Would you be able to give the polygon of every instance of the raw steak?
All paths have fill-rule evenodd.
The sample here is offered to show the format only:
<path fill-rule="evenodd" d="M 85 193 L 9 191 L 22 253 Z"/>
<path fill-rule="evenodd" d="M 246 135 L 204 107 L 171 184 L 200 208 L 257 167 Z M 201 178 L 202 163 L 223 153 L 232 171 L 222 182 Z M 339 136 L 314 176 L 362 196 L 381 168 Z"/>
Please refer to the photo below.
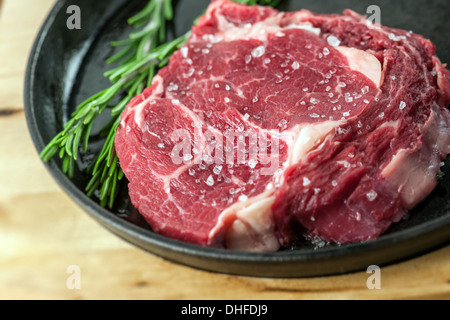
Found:
<path fill-rule="evenodd" d="M 227 0 L 216 0 L 211 3 L 206 13 L 194 28 L 187 44 L 173 55 L 168 66 L 160 71 L 149 88 L 131 102 L 124 113 L 116 138 L 116 148 L 120 163 L 129 181 L 129 192 L 132 202 L 157 233 L 175 239 L 199 245 L 245 251 L 264 252 L 275 251 L 304 236 L 330 242 L 349 243 L 376 239 L 393 223 L 399 221 L 436 187 L 442 161 L 450 151 L 450 114 L 446 108 L 450 100 L 449 73 L 436 57 L 434 44 L 419 35 L 368 23 L 365 18 L 349 10 L 342 15 L 321 15 L 306 11 L 283 13 L 267 7 L 238 5 Z"/>

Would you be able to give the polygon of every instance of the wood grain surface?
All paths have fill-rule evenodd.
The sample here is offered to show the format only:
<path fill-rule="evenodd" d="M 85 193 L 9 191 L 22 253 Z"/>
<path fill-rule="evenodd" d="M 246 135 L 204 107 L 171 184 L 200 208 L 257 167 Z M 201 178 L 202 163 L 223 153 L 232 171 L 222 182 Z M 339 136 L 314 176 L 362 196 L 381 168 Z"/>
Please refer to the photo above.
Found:
<path fill-rule="evenodd" d="M 104 229 L 84 213 L 54 182 L 42 164 L 34 148 L 27 129 L 23 107 L 23 86 L 26 64 L 33 41 L 44 19 L 54 4 L 54 0 L 5 0 L 1 6 L 0 19 L 0 231 L 0 299 L 195 299 L 276 299 L 281 300 L 314 299 L 450 299 L 450 246 L 416 259 L 381 269 L 381 290 L 368 290 L 366 283 L 369 276 L 366 272 L 331 277 L 304 279 L 261 279 L 231 276 L 200 271 L 168 262 L 138 249 L 119 239 Z M 79 266 L 81 288 L 72 290 L 67 287 L 68 276 L 67 269 L 71 265 Z"/>

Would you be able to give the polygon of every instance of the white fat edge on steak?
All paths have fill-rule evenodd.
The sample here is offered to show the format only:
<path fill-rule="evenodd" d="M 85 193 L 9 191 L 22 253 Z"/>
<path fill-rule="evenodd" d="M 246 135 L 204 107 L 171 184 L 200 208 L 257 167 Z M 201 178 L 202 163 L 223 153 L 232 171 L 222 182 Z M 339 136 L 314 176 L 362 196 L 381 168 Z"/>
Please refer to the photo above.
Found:
<path fill-rule="evenodd" d="M 223 211 L 220 215 L 216 225 L 211 231 L 209 237 L 211 240 L 211 244 L 216 242 L 218 237 L 223 241 L 226 248 L 232 250 L 248 252 L 272 252 L 277 251 L 280 247 L 279 241 L 275 235 L 275 224 L 272 215 L 272 207 L 275 200 L 274 193 L 274 188 L 242 202 L 238 202 Z"/>
<path fill-rule="evenodd" d="M 335 48 L 344 55 L 348 60 L 349 65 L 352 70 L 357 71 L 363 74 L 373 82 L 379 88 L 381 86 L 382 72 L 382 67 L 380 61 L 376 57 L 369 53 L 355 48 L 343 47 L 344 46 L 339 46 Z"/>
<path fill-rule="evenodd" d="M 382 169 L 381 176 L 384 178 L 400 193 L 403 204 L 407 209 L 411 210 L 417 205 L 434 190 L 438 183 L 436 176 L 440 169 L 442 163 L 439 157 L 443 160 L 450 152 L 450 117 L 448 109 L 441 109 L 439 105 L 435 102 L 432 106 L 430 116 L 426 123 L 419 128 L 423 136 L 423 140 L 418 142 L 414 149 L 410 148 L 401 149 L 396 153 L 388 164 Z M 386 35 L 393 41 L 399 41 L 403 40 L 403 36 L 394 34 L 392 30 L 388 30 L 380 25 L 374 24 L 373 26 L 377 31 Z M 403 41 L 402 45 L 409 50 L 416 53 L 416 57 L 420 57 L 421 53 L 407 41 Z M 430 73 L 426 64 L 418 62 L 421 67 L 424 74 Z M 405 101 L 401 101 L 398 108 L 406 111 L 408 107 Z M 428 87 L 435 86 L 430 82 L 428 77 L 424 77 Z M 405 49 L 400 51 L 405 55 L 410 55 Z M 434 158 L 430 158 L 430 150 L 432 151 Z M 411 36 L 412 30 L 406 34 Z M 364 20 L 364 17 L 354 14 Z M 388 69 L 384 65 L 383 70 Z M 382 79 L 385 77 L 383 71 Z"/>
<path fill-rule="evenodd" d="M 305 157 L 311 150 L 315 149 L 323 143 L 326 139 L 334 130 L 340 126 L 346 123 L 343 121 L 328 121 L 320 123 L 314 125 L 298 126 L 292 132 L 294 138 L 293 141 L 292 148 L 289 159 L 289 165 L 294 165 L 299 163 L 303 161 Z"/>
<path fill-rule="evenodd" d="M 419 141 L 416 149 L 403 149 L 398 152 L 387 166 L 382 170 L 382 176 L 392 185 L 396 187 L 401 196 L 404 206 L 408 209 L 412 209 L 434 190 L 438 183 L 435 175 L 439 172 L 441 165 L 441 159 L 450 153 L 450 122 L 447 110 L 442 110 L 436 102 L 432 107 L 431 115 L 427 122 L 422 126 L 421 131 L 424 136 L 423 141 Z M 429 157 L 429 150 L 433 150 L 434 154 L 434 159 Z"/>
<path fill-rule="evenodd" d="M 302 17 L 307 17 L 307 12 L 302 12 L 298 14 L 298 19 L 299 23 L 291 24 L 282 28 L 280 25 L 285 13 L 280 13 L 276 15 L 269 17 L 262 21 L 252 24 L 240 25 L 236 25 L 233 23 L 228 21 L 223 15 L 217 14 L 216 17 L 218 21 L 218 30 L 217 34 L 212 35 L 210 34 L 203 35 L 203 40 L 215 43 L 223 41 L 230 41 L 251 39 L 255 39 L 266 42 L 268 34 L 274 34 L 278 36 L 283 36 L 282 30 L 297 29 L 303 29 L 309 31 L 320 37 L 321 31 L 319 28 L 315 28 L 310 22 L 301 22 Z"/>

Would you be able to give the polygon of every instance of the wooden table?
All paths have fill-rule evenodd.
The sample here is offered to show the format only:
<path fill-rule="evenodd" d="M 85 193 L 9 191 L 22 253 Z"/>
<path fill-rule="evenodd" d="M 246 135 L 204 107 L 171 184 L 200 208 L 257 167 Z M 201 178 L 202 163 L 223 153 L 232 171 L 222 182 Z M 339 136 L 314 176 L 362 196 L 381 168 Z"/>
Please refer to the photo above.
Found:
<path fill-rule="evenodd" d="M 366 283 L 369 275 L 364 272 L 333 277 L 302 279 L 260 279 L 230 276 L 205 272 L 170 263 L 127 244 L 101 227 L 79 208 L 54 182 L 42 164 L 33 146 L 27 129 L 23 107 L 23 81 L 28 55 L 38 30 L 54 2 L 53 0 L 4 0 L 0 15 L 0 222 L 0 299 L 280 299 L 284 300 L 299 299 L 450 299 L 450 246 L 413 260 L 381 269 L 381 290 L 368 290 Z M 70 290 L 67 286 L 67 268 L 72 265 L 78 266 L 81 273 L 81 289 Z"/>

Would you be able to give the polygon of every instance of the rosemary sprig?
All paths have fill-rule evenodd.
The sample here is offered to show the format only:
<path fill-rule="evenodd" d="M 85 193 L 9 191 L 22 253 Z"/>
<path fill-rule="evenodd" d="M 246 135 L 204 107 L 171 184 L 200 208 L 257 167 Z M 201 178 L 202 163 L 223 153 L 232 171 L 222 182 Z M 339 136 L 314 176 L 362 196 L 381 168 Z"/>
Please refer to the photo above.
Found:
<path fill-rule="evenodd" d="M 76 163 L 80 152 L 87 153 L 93 126 L 97 117 L 105 111 L 118 96 L 126 92 L 126 96 L 116 105 L 111 110 L 111 120 L 101 133 L 107 138 L 102 149 L 89 170 L 92 177 L 85 190 L 88 196 L 92 196 L 97 190 L 101 206 L 108 206 L 112 209 L 117 191 L 117 184 L 124 176 L 119 164 L 114 147 L 115 133 L 120 122 L 120 115 L 133 97 L 141 93 L 146 86 L 151 82 L 157 65 L 155 60 L 142 64 L 143 58 L 152 53 L 162 54 L 161 50 L 155 48 L 166 41 L 166 22 L 173 18 L 172 0 L 151 0 L 142 10 L 128 20 L 129 24 L 141 30 L 131 33 L 127 40 L 112 42 L 112 46 L 122 48 L 119 52 L 107 60 L 108 64 L 116 63 L 119 65 L 104 74 L 112 81 L 111 87 L 93 95 L 79 105 L 62 131 L 56 135 L 40 154 L 41 158 L 46 162 L 57 155 L 63 160 L 62 171 L 72 179 L 74 175 Z"/>
<path fill-rule="evenodd" d="M 41 158 L 47 162 L 57 155 L 63 160 L 62 169 L 70 178 L 74 177 L 76 162 L 81 151 L 87 154 L 93 125 L 98 116 L 107 108 L 111 109 L 111 120 L 100 133 L 106 138 L 103 147 L 93 162 L 89 170 L 91 178 L 85 190 L 87 195 L 91 198 L 95 193 L 100 201 L 101 206 L 112 208 L 118 191 L 117 184 L 123 179 L 124 175 L 114 148 L 115 135 L 119 125 L 121 115 L 130 101 L 150 85 L 157 70 L 167 64 L 172 54 L 186 43 L 190 36 L 190 32 L 166 44 L 166 22 L 173 19 L 173 11 L 172 0 L 150 0 L 146 6 L 134 16 L 128 19 L 128 23 L 138 30 L 130 35 L 128 39 L 112 42 L 112 46 L 122 48 L 119 52 L 107 60 L 108 64 L 117 63 L 116 67 L 106 72 L 104 76 L 109 78 L 112 84 L 109 88 L 95 94 L 80 104 L 76 109 L 62 131 L 56 135 L 40 154 Z M 233 0 L 236 2 L 249 5 L 257 4 L 275 7 L 282 0 Z M 125 97 L 117 104 L 112 106 L 112 101 L 125 93 Z"/>

